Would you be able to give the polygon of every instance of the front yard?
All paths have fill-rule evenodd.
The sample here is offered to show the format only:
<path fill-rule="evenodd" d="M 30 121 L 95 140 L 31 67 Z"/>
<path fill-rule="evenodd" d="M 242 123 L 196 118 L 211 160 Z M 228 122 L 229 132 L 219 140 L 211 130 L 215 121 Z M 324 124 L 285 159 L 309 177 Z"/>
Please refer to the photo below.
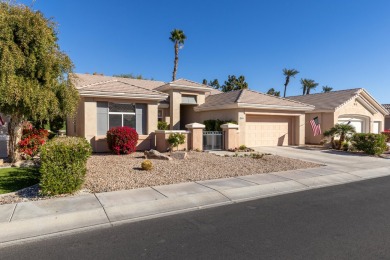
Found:
<path fill-rule="evenodd" d="M 141 162 L 145 159 L 143 153 L 138 152 L 130 155 L 95 154 L 87 161 L 87 172 L 86 181 L 83 187 L 93 192 L 102 192 L 126 189 L 130 189 L 169 184 L 222 178 L 255 174 L 306 168 L 318 167 L 318 164 L 272 155 L 265 155 L 261 158 L 257 159 L 246 157 L 224 157 L 202 152 L 188 152 L 188 159 L 167 161 L 157 160 L 152 160 L 154 167 L 152 171 L 144 171 L 140 169 Z"/>
<path fill-rule="evenodd" d="M 39 181 L 39 170 L 35 168 L 0 168 L 0 194 L 8 193 L 16 191 L 37 184 Z"/>

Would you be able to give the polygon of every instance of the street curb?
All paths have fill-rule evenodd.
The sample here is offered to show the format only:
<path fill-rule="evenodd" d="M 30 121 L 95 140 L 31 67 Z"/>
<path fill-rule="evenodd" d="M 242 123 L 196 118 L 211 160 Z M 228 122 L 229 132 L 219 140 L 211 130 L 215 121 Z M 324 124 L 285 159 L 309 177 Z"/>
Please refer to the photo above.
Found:
<path fill-rule="evenodd" d="M 55 214 L 28 219 L 5 222 L 0 223 L 0 248 L 18 244 L 22 242 L 34 241 L 51 237 L 82 232 L 100 228 L 116 226 L 127 223 L 135 222 L 199 210 L 234 204 L 242 202 L 311 190 L 388 176 L 390 175 L 390 170 L 386 167 L 380 167 L 380 168 L 357 172 L 360 176 L 353 173 L 343 173 L 335 171 L 335 176 L 350 176 L 350 178 L 334 178 L 334 182 L 308 186 L 298 180 L 291 180 L 268 184 L 258 185 L 192 194 L 182 196 L 137 202 L 115 206 L 104 207 L 94 193 L 96 200 L 100 202 L 101 207 L 97 208 L 67 213 Z M 306 180 L 315 178 L 306 178 Z"/>

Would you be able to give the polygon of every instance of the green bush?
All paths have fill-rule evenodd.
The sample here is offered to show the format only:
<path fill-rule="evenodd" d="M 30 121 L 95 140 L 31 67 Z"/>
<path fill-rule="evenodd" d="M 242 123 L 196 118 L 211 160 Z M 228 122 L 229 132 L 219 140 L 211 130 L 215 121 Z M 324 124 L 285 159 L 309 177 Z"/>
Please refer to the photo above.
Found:
<path fill-rule="evenodd" d="M 386 136 L 381 134 L 364 133 L 360 133 L 358 134 L 354 134 L 351 140 L 353 145 L 357 150 L 362 151 L 367 154 L 374 155 L 379 155 L 383 153 L 387 149 L 386 140 Z"/>
<path fill-rule="evenodd" d="M 177 150 L 180 144 L 184 144 L 185 140 L 185 135 L 180 133 L 173 133 L 169 135 L 168 139 L 168 143 L 173 147 L 177 147 Z"/>
<path fill-rule="evenodd" d="M 41 166 L 40 171 L 41 175 L 40 182 L 40 186 L 42 194 L 47 195 L 52 195 L 68 193 L 73 193 L 79 189 L 83 183 L 86 172 L 86 163 L 92 152 L 91 146 L 85 138 L 71 137 L 57 137 L 44 144 L 41 149 Z"/>
<path fill-rule="evenodd" d="M 229 123 L 237 124 L 237 122 L 232 120 L 223 120 L 215 119 L 217 120 L 211 119 L 213 120 L 206 120 L 202 123 L 205 125 L 205 131 L 222 131 L 221 127 L 220 126 L 224 124 Z"/>
<path fill-rule="evenodd" d="M 141 164 L 141 168 L 144 170 L 148 171 L 152 170 L 153 166 L 152 162 L 149 160 L 144 160 Z"/>
<path fill-rule="evenodd" d="M 245 145 L 240 145 L 238 149 L 241 150 L 246 150 L 247 148 L 247 146 Z"/>
<path fill-rule="evenodd" d="M 158 130 L 168 130 L 169 128 L 169 124 L 167 122 L 163 121 L 158 121 Z"/>
<path fill-rule="evenodd" d="M 390 130 L 385 130 L 385 131 L 380 134 L 382 134 L 386 136 L 386 142 L 390 142 Z"/>

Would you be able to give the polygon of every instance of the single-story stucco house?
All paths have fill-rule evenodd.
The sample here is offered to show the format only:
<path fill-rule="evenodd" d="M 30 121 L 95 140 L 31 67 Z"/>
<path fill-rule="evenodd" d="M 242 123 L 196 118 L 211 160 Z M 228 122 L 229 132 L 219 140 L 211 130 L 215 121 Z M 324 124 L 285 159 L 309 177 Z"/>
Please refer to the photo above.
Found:
<path fill-rule="evenodd" d="M 385 117 L 385 130 L 390 130 L 390 115 L 387 115 Z M 387 110 L 389 113 L 390 114 L 390 104 L 383 104 L 382 106 L 387 109 Z"/>
<path fill-rule="evenodd" d="M 356 132 L 361 133 L 379 133 L 383 131 L 385 127 L 385 116 L 389 116 L 389 111 L 379 103 L 363 88 L 362 88 L 333 91 L 326 93 L 317 93 L 308 95 L 287 97 L 290 99 L 315 106 L 315 109 L 306 113 L 306 122 L 317 116 L 322 129 L 322 131 L 329 129 L 337 123 L 348 123 L 348 122 L 356 128 Z M 310 134 L 312 130 L 310 125 L 306 124 L 306 144 L 319 144 L 323 136 L 321 135 L 314 136 Z"/>
<path fill-rule="evenodd" d="M 167 83 L 159 81 L 134 79 L 85 74 L 75 74 L 74 81 L 81 97 L 76 117 L 67 119 L 67 135 L 75 135 L 84 137 L 90 141 L 95 152 L 103 152 L 107 150 L 106 137 L 107 130 L 114 126 L 132 126 L 137 130 L 140 140 L 137 148 L 141 150 L 153 148 L 155 144 L 155 134 L 158 120 L 169 122 L 171 130 L 185 130 L 185 125 L 196 122 L 201 123 L 205 120 L 211 119 L 230 120 L 238 122 L 239 128 L 238 145 L 255 146 L 302 145 L 305 141 L 305 113 L 313 110 L 315 106 L 297 101 L 272 96 L 249 90 L 242 90 L 224 93 L 205 85 L 184 79 L 180 79 Z"/>

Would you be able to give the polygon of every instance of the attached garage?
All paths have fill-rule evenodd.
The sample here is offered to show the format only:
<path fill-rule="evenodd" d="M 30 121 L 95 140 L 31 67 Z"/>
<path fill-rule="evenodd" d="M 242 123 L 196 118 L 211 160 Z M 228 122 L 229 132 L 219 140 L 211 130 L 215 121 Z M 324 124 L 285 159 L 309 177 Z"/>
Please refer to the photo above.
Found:
<path fill-rule="evenodd" d="M 363 119 L 351 118 L 340 118 L 338 121 L 339 124 L 349 124 L 355 127 L 356 132 L 359 133 L 365 132 L 365 123 Z"/>
<path fill-rule="evenodd" d="M 280 116 L 271 116 L 251 115 L 247 115 L 246 120 L 246 140 L 247 146 L 251 147 L 262 146 L 286 146 L 291 144 L 292 138 L 292 117 Z"/>

